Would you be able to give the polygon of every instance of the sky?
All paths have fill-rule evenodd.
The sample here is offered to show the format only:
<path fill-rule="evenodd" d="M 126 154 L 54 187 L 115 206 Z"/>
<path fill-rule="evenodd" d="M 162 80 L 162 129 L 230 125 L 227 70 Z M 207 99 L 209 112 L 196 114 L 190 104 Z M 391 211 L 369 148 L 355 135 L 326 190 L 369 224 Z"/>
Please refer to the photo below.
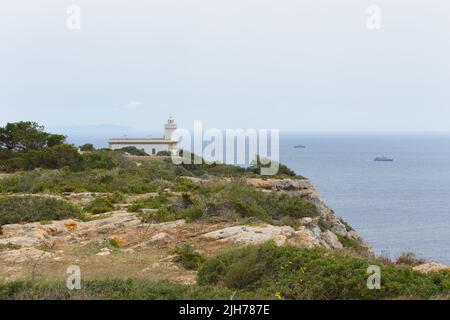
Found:
<path fill-rule="evenodd" d="M 26 0 L 15 0 L 0 4 L 0 126 L 12 121 L 31 120 L 50 127 L 71 127 L 75 128 L 113 126 L 148 131 L 158 131 L 171 113 L 180 127 L 192 128 L 194 120 L 200 120 L 208 128 L 272 128 L 294 131 L 450 131 L 450 2 L 443 0 L 223 0 Z M 379 29 L 369 29 L 366 22 L 371 14 L 366 11 L 371 4 L 380 9 Z M 72 4 L 80 8 L 80 29 L 69 29 L 67 23 L 74 15 L 66 12 Z"/>

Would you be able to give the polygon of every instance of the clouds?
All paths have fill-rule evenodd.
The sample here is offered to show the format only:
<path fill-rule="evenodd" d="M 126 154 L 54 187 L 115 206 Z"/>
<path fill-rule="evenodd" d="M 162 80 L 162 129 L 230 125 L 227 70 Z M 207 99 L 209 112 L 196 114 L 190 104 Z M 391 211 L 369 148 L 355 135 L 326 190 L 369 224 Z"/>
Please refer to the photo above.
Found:
<path fill-rule="evenodd" d="M 140 101 L 130 101 L 130 103 L 129 101 L 125 107 L 128 109 L 134 110 L 137 109 L 142 109 L 144 107 L 144 103 Z"/>

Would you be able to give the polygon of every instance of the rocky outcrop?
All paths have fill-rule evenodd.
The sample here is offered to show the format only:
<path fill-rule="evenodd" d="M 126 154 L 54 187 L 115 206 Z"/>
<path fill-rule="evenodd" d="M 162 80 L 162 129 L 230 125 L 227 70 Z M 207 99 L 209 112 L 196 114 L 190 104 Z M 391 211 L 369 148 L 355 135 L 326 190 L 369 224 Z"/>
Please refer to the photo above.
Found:
<path fill-rule="evenodd" d="M 32 223 L 3 225 L 0 237 L 0 244 L 4 249 L 0 258 L 6 261 L 25 261 L 36 258 L 45 250 L 52 252 L 51 248 L 60 244 L 69 244 L 86 243 L 96 241 L 103 244 L 108 243 L 109 239 L 120 239 L 128 249 L 132 250 L 155 246 L 162 247 L 172 246 L 183 241 L 196 241 L 211 242 L 219 245 L 229 243 L 244 245 L 258 244 L 268 241 L 274 241 L 280 245 L 286 244 L 310 248 L 319 247 L 332 250 L 344 248 L 339 237 L 344 237 L 357 241 L 361 247 L 371 253 L 370 247 L 366 245 L 362 239 L 325 205 L 309 180 L 303 179 L 247 179 L 246 182 L 268 192 L 286 192 L 304 198 L 312 203 L 318 208 L 319 217 L 306 217 L 295 221 L 296 228 L 289 226 L 279 226 L 264 224 L 259 226 L 235 225 L 231 222 L 223 222 L 216 225 L 204 222 L 196 223 L 196 232 L 186 231 L 184 220 L 153 224 L 143 223 L 140 218 L 138 213 L 131 213 L 124 210 L 119 210 L 103 215 L 93 216 L 94 220 L 85 222 L 69 219 L 42 224 L 38 222 Z M 84 204 L 99 196 L 105 196 L 109 194 L 77 193 L 67 194 L 61 196 L 72 202 Z M 94 253 L 99 256 L 109 256 L 112 252 L 107 249 Z M 129 197 L 128 202 L 155 194 L 146 194 Z M 42 254 L 42 259 L 54 257 L 50 255 Z M 195 182 L 202 182 L 197 177 Z"/>
<path fill-rule="evenodd" d="M 307 200 L 316 206 L 320 217 L 322 221 L 331 232 L 356 241 L 361 244 L 362 247 L 366 248 L 367 252 L 372 254 L 372 249 L 356 232 L 345 224 L 342 219 L 335 214 L 334 211 L 327 207 L 314 187 L 310 180 L 304 179 L 267 179 L 267 180 L 256 178 L 246 179 L 246 182 L 256 187 L 274 192 L 287 192 L 301 197 Z M 310 220 L 317 225 L 318 221 Z"/>
<path fill-rule="evenodd" d="M 413 269 L 417 271 L 424 272 L 422 273 L 437 272 L 443 270 L 450 270 L 450 267 L 444 264 L 437 262 L 431 262 L 422 264 L 419 265 L 414 267 Z"/>
<path fill-rule="evenodd" d="M 302 226 L 296 230 L 289 226 L 280 226 L 266 225 L 264 226 L 236 226 L 224 228 L 203 234 L 202 238 L 210 240 L 215 240 L 225 242 L 232 242 L 238 244 L 251 245 L 260 244 L 269 241 L 273 241 L 279 245 L 284 245 L 288 244 L 310 248 L 317 247 L 323 247 L 329 249 L 341 249 L 342 245 L 339 241 L 335 234 L 329 231 L 322 232 L 318 227 L 312 229 Z"/>
<path fill-rule="evenodd" d="M 9 263 L 20 263 L 36 261 L 55 257 L 53 253 L 48 252 L 35 248 L 29 247 L 31 248 L 23 248 L 12 250 L 0 251 L 0 260 Z"/>

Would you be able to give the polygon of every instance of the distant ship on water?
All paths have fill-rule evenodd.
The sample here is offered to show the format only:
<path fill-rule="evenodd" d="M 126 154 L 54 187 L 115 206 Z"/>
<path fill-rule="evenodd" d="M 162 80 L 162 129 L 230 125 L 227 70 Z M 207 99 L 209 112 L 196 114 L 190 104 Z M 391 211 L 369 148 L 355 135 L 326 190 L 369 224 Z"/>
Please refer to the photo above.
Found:
<path fill-rule="evenodd" d="M 379 157 L 377 157 L 373 160 L 376 161 L 381 161 L 390 162 L 394 161 L 394 159 L 389 157 L 381 156 Z"/>
<path fill-rule="evenodd" d="M 306 148 L 306 146 L 302 145 L 296 145 L 293 147 L 297 149 L 300 148 Z"/>

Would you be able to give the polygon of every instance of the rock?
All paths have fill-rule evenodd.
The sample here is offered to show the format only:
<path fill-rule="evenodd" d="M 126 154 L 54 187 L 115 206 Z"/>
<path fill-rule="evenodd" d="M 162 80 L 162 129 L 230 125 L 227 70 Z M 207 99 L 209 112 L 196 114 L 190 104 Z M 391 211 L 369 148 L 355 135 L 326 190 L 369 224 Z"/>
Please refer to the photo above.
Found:
<path fill-rule="evenodd" d="M 430 263 L 426 263 L 413 267 L 414 270 L 419 271 L 425 273 L 433 272 L 437 272 L 441 270 L 450 270 L 450 267 L 444 264 L 437 262 L 428 262 Z"/>
<path fill-rule="evenodd" d="M 4 239 L 0 239 L 0 244 L 4 244 L 5 245 L 10 244 L 17 245 L 23 247 L 31 247 L 39 245 L 43 243 L 43 239 L 40 237 L 16 236 L 18 237 L 13 237 Z"/>
<path fill-rule="evenodd" d="M 329 247 L 324 244 L 324 243 L 320 241 L 320 229 L 318 234 L 314 231 L 316 230 L 310 230 L 303 226 L 298 229 L 300 230 L 295 231 L 294 236 L 288 240 L 288 243 L 292 245 L 300 246 L 310 248 L 312 248 L 320 246 L 326 246 L 327 249 Z"/>
<path fill-rule="evenodd" d="M 34 248 L 20 248 L 22 249 L 2 251 L 0 253 L 0 260 L 7 262 L 17 263 L 21 263 L 40 260 L 45 259 L 49 259 L 54 257 L 54 254 L 47 252 Z"/>
<path fill-rule="evenodd" d="M 106 247 L 102 248 L 99 250 L 102 252 L 111 252 L 112 250 Z"/>
<path fill-rule="evenodd" d="M 347 228 L 340 218 L 329 208 L 325 204 L 309 179 L 271 179 L 267 180 L 255 178 L 250 178 L 245 180 L 249 184 L 262 189 L 271 191 L 286 192 L 303 198 L 315 205 L 318 211 L 320 218 L 328 224 L 332 232 L 357 241 L 361 243 L 362 247 L 366 248 L 367 253 L 372 253 L 371 247 L 363 241 L 361 237 L 353 230 L 347 230 Z M 319 223 L 317 218 L 303 218 L 300 222 L 301 225 L 305 225 L 310 229 Z M 328 245 L 332 247 L 337 244 L 333 239 L 326 235 L 324 239 Z"/>
<path fill-rule="evenodd" d="M 338 238 L 334 233 L 328 230 L 322 233 L 322 238 L 331 248 L 332 249 L 342 249 L 343 247 Z"/>
<path fill-rule="evenodd" d="M 109 251 L 102 251 L 96 254 L 98 256 L 107 256 L 111 254 L 111 252 Z"/>
<path fill-rule="evenodd" d="M 243 226 L 238 226 L 230 227 L 210 232 L 202 235 L 203 238 L 226 241 L 242 244 L 259 244 L 271 240 L 275 241 L 279 246 L 286 242 L 288 237 L 293 235 L 294 229 L 288 226 L 280 227 L 269 225 L 263 227 Z"/>
<path fill-rule="evenodd" d="M 342 248 L 342 244 L 338 240 L 337 236 L 330 231 L 327 231 L 322 233 L 318 227 L 310 229 L 302 225 L 298 230 L 294 230 L 291 226 L 279 226 L 267 225 L 262 227 L 250 226 L 237 226 L 225 228 L 203 234 L 201 237 L 210 240 L 215 240 L 224 242 L 229 241 L 235 243 L 248 245 L 251 244 L 260 244 L 269 241 L 273 241 L 278 245 L 288 244 L 310 248 L 321 246 L 330 249 L 338 249 Z"/>
<path fill-rule="evenodd" d="M 155 242 L 163 240 L 169 236 L 167 233 L 163 232 L 162 232 L 160 233 L 159 233 L 151 237 L 148 242 Z"/>
<path fill-rule="evenodd" d="M 130 253 L 130 254 L 135 252 L 135 250 L 131 248 L 127 248 L 125 249 L 120 249 L 120 251 L 126 253 Z"/>

